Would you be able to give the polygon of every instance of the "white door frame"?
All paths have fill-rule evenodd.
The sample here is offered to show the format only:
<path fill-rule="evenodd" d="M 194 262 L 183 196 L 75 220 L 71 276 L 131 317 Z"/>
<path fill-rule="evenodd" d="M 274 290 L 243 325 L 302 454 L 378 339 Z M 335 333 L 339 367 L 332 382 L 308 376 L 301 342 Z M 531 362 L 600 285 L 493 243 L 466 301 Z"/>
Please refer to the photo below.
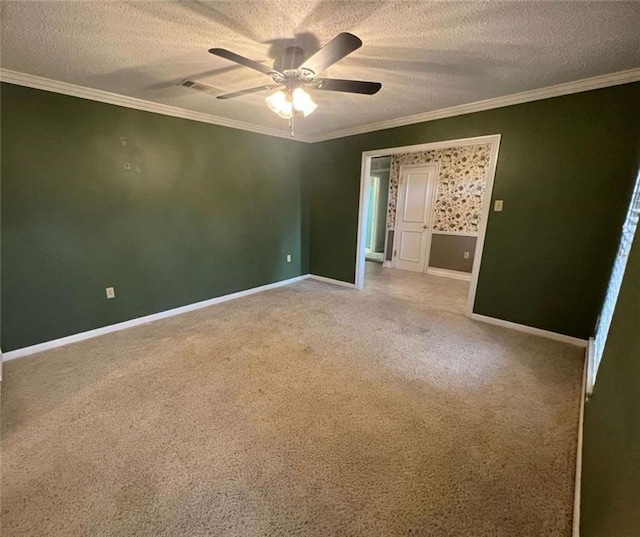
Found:
<path fill-rule="evenodd" d="M 482 201 L 482 211 L 478 234 L 468 298 L 467 315 L 471 316 L 473 312 L 483 251 L 497 163 L 501 134 L 491 135 L 398 147 L 366 151 L 362 153 L 360 192 L 356 254 L 355 285 L 357 289 L 362 289 L 364 285 L 365 257 L 365 241 L 367 209 L 366 205 L 367 187 L 366 182 L 371 172 L 371 159 L 375 157 L 386 156 L 403 153 L 408 153 L 490 143 L 492 146 L 486 186 Z"/>
<path fill-rule="evenodd" d="M 373 171 L 370 177 L 371 182 L 369 186 L 370 190 L 369 196 L 371 196 L 371 192 L 375 190 L 375 197 L 373 207 L 373 214 L 369 220 L 371 223 L 371 243 L 369 244 L 369 248 L 372 253 L 375 250 L 375 243 L 377 231 L 377 214 L 378 210 L 377 207 L 379 192 L 380 177 Z M 374 247 L 371 248 L 372 244 Z"/>
<path fill-rule="evenodd" d="M 432 237 L 433 218 L 437 196 L 438 179 L 440 171 L 440 164 L 436 162 L 434 163 L 413 164 L 401 165 L 398 178 L 398 186 L 396 200 L 398 200 L 400 199 L 401 180 L 405 171 L 418 168 L 434 168 L 434 183 L 431 189 L 431 198 L 428 202 L 430 208 L 427 223 L 428 226 L 427 231 L 425 258 L 424 265 L 421 272 L 426 272 L 429 260 Z M 396 201 L 396 208 L 394 223 L 394 249 L 396 242 L 395 230 L 397 230 L 398 224 L 399 206 L 398 201 Z M 396 269 L 396 261 L 397 257 L 392 254 L 391 267 Z M 402 188 L 406 190 L 406 185 L 402 183 Z M 388 205 L 387 210 L 388 213 Z"/>

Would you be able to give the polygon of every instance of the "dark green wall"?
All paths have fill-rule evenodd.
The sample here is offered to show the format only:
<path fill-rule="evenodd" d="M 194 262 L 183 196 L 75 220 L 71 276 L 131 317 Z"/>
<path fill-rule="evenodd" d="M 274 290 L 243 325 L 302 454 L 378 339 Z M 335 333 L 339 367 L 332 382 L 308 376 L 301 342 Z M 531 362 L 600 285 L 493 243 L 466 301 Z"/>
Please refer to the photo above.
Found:
<path fill-rule="evenodd" d="M 309 145 L 10 85 L 2 84 L 2 349 L 10 350 L 305 273 L 353 282 L 361 151 L 490 134 L 503 134 L 493 198 L 506 200 L 504 213 L 491 213 L 475 310 L 479 313 L 578 337 L 590 336 L 599 311 L 634 170 L 634 142 L 638 137 L 640 84 L 636 83 Z M 103 294 L 106 286 L 116 286 L 116 299 L 108 302 Z M 291 265 L 284 262 L 287 252 L 294 256 Z"/>
<path fill-rule="evenodd" d="M 585 406 L 581 515 L 581 537 L 631 537 L 639 535 L 640 529 L 640 233 L 637 233 L 631 252 L 591 401 Z"/>
<path fill-rule="evenodd" d="M 2 306 L 2 350 L 7 351 L 303 274 L 308 272 L 308 204 L 301 178 L 302 143 L 5 84 L 1 86 Z M 104 294 L 107 286 L 116 286 L 116 299 L 107 301 Z M 293 254 L 293 263 L 285 263 L 287 253 Z M 127 137 L 127 147 L 121 146 L 121 137 Z"/>
<path fill-rule="evenodd" d="M 314 144 L 307 149 L 307 178 L 311 192 L 310 225 L 310 271 L 315 274 L 350 282 L 354 281 L 361 152 L 368 150 L 495 134 L 502 135 L 493 199 L 504 199 L 504 212 L 490 214 L 475 309 L 478 313 L 581 338 L 591 335 L 601 304 L 635 170 L 635 145 L 640 129 L 640 82 L 355 136 Z"/>

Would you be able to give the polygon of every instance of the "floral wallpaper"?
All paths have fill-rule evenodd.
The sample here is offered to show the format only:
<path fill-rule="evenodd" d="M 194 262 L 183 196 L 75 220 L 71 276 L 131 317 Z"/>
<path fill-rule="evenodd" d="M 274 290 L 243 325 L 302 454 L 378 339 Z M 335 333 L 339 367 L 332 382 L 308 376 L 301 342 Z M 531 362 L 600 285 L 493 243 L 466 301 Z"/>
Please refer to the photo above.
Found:
<path fill-rule="evenodd" d="M 436 150 L 393 155 L 391 161 L 389 192 L 389 206 L 387 216 L 387 227 L 392 230 L 395 224 L 400 166 L 410 164 L 434 163 L 438 162 L 440 166 L 434 212 L 433 231 L 450 231 L 473 234 L 477 234 L 481 213 L 482 198 L 486 185 L 486 177 L 488 172 L 491 152 L 491 144 L 465 146 Z"/>

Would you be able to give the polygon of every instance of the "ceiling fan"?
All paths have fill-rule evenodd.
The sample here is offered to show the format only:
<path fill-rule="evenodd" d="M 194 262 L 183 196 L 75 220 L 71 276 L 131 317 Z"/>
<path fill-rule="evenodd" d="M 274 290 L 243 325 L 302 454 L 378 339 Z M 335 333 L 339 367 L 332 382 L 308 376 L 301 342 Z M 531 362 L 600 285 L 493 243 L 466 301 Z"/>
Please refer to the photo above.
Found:
<path fill-rule="evenodd" d="M 265 99 L 271 110 L 281 117 L 289 120 L 289 125 L 293 136 L 293 122 L 295 117 L 301 115 L 305 117 L 312 113 L 317 106 L 305 89 L 372 95 L 378 92 L 383 84 L 375 82 L 318 77 L 320 73 L 362 46 L 362 41 L 355 35 L 345 32 L 339 34 L 323 47 L 308 58 L 302 48 L 295 46 L 285 48 L 281 56 L 275 60 L 272 68 L 222 48 L 213 48 L 208 51 L 212 54 L 268 75 L 274 83 L 263 85 L 217 96 L 218 99 L 226 100 L 258 92 L 280 88 Z"/>

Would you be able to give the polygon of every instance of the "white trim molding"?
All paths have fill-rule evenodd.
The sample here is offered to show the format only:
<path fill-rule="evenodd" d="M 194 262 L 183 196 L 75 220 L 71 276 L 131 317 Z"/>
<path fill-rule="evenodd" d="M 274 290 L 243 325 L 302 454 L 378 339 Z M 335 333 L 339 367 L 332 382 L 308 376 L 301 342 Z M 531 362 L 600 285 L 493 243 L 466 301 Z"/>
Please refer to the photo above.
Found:
<path fill-rule="evenodd" d="M 312 143 L 408 125 L 425 122 L 555 97 L 618 85 L 640 81 L 640 68 L 627 70 L 499 97 L 403 117 L 315 135 L 296 134 L 295 140 L 308 143 Z M 260 134 L 291 139 L 290 132 L 235 120 L 121 95 L 6 69 L 0 69 L 0 81 L 48 91 L 160 114 L 243 130 Z"/>
<path fill-rule="evenodd" d="M 465 138 L 435 142 L 431 142 L 406 146 L 402 146 L 364 151 L 362 155 L 370 158 L 393 155 L 403 153 L 408 153 L 428 151 L 451 148 L 452 147 L 462 147 L 492 143 L 496 141 L 500 136 L 500 134 L 486 135 L 469 138 Z"/>
<path fill-rule="evenodd" d="M 355 289 L 356 287 L 354 283 L 346 282 L 322 276 L 310 274 L 308 277 L 311 279 L 318 281 L 348 288 Z"/>
<path fill-rule="evenodd" d="M 11 351 L 3 354 L 3 359 L 6 361 L 53 349 L 73 343 L 82 341 L 114 332 L 185 313 L 204 308 L 228 301 L 295 283 L 306 279 L 311 276 L 307 274 L 225 295 L 211 299 L 156 313 L 107 326 L 57 339 Z"/>
<path fill-rule="evenodd" d="M 441 277 L 445 277 L 459 280 L 470 281 L 472 277 L 471 273 L 440 268 L 434 267 L 427 267 L 426 274 Z"/>
<path fill-rule="evenodd" d="M 582 468 L 583 443 L 584 421 L 584 411 L 587 394 L 588 362 L 587 362 L 589 350 L 587 348 L 583 370 L 583 376 L 580 397 L 580 402 L 578 426 L 578 433 L 576 451 L 576 464 L 574 490 L 574 504 L 572 520 L 572 537 L 579 537 L 580 533 L 581 492 Z"/>
<path fill-rule="evenodd" d="M 247 131 L 254 133 L 300 141 L 309 143 L 309 139 L 298 134 L 293 139 L 289 131 L 274 129 L 254 124 L 189 110 L 95 89 L 5 69 L 0 69 L 0 81 L 18 85 L 76 97 L 138 110 L 205 123 Z"/>
<path fill-rule="evenodd" d="M 403 126 L 483 111 L 555 97 L 640 81 L 640 68 L 632 69 L 589 78 L 499 97 L 403 117 L 399 118 L 355 127 L 307 137 L 307 141 L 311 143 L 319 142 Z"/>
<path fill-rule="evenodd" d="M 592 396 L 595 382 L 595 339 L 590 337 L 588 344 L 586 354 L 586 382 L 585 391 L 587 399 L 588 399 Z"/>
<path fill-rule="evenodd" d="M 481 214 L 472 267 L 472 278 L 469 291 L 469 297 L 467 311 L 467 317 L 473 314 L 477 290 L 488 223 L 491 207 L 499 151 L 501 139 L 501 135 L 493 136 L 489 168 L 487 175 L 485 190 L 482 200 Z"/>
<path fill-rule="evenodd" d="M 529 334 L 538 336 L 557 341 L 566 343 L 583 348 L 586 348 L 588 343 L 587 340 L 582 339 L 545 330 L 504 320 L 475 313 L 470 314 L 472 320 L 503 327 Z"/>

